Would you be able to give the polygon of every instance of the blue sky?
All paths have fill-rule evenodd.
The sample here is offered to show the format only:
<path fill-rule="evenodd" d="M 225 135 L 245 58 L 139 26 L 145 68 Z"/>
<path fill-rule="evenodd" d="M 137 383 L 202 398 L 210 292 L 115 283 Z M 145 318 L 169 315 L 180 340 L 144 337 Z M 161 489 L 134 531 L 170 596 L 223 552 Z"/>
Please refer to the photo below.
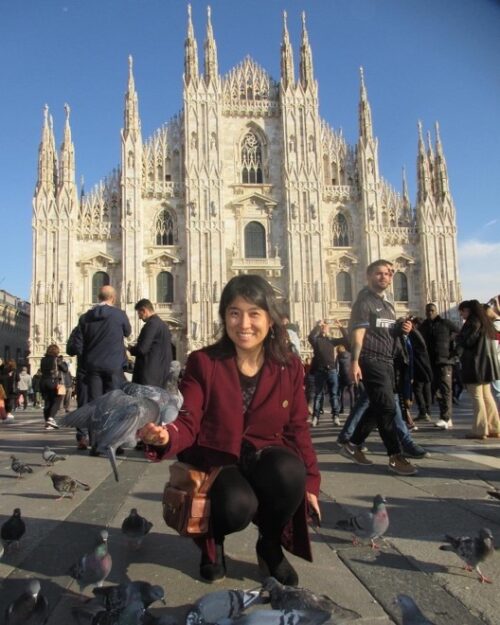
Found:
<path fill-rule="evenodd" d="M 359 66 L 363 66 L 379 148 L 380 172 L 397 189 L 401 188 L 401 167 L 407 168 L 411 198 L 414 202 L 418 118 L 428 130 L 439 120 L 456 212 L 463 298 L 486 299 L 500 290 L 500 2 L 492 0 L 212 0 L 211 5 L 221 73 L 225 73 L 249 54 L 278 80 L 283 9 L 288 11 L 288 24 L 296 59 L 300 45 L 301 11 L 305 9 L 320 97 L 320 113 L 336 129 L 342 128 L 349 143 L 356 143 Z M 0 214 L 3 260 L 0 270 L 0 288 L 28 299 L 31 282 L 31 213 L 44 106 L 47 102 L 54 119 L 57 145 L 62 141 L 65 101 L 71 105 L 71 123 L 76 155 L 77 180 L 84 176 L 87 191 L 119 163 L 124 93 L 126 89 L 128 57 L 132 53 L 144 139 L 181 109 L 182 100 L 183 47 L 186 29 L 186 2 L 179 0 L 0 0 L 0 79 L 2 87 L 0 102 Z M 207 1 L 192 0 L 193 18 L 200 54 L 203 48 Z"/>

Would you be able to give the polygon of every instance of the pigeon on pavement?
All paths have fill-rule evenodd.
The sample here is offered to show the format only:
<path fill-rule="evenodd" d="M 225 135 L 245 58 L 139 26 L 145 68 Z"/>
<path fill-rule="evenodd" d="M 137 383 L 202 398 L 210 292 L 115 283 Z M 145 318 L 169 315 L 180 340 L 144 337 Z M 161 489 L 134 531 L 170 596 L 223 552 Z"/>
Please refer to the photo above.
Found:
<path fill-rule="evenodd" d="M 128 539 L 129 546 L 135 549 L 139 549 L 145 536 L 146 536 L 154 525 L 149 520 L 139 515 L 136 508 L 132 508 L 129 515 L 124 520 L 121 527 L 123 533 Z"/>
<path fill-rule="evenodd" d="M 85 405 L 73 412 L 66 415 L 63 420 L 63 425 L 89 430 L 92 449 L 97 453 L 107 453 L 117 482 L 119 478 L 116 462 L 116 451 L 119 446 L 135 446 L 137 439 L 136 433 L 147 423 L 171 422 L 176 418 L 179 408 L 171 409 L 172 405 L 177 406 L 179 401 L 177 388 L 174 396 L 168 391 L 162 388 L 131 383 L 126 383 L 122 389 L 113 390 Z"/>
<path fill-rule="evenodd" d="M 35 579 L 29 580 L 26 588 L 7 608 L 5 614 L 5 621 L 6 625 L 43 625 L 48 621 L 49 611 L 48 601 L 41 592 L 41 586 L 39 581 Z"/>
<path fill-rule="evenodd" d="M 493 581 L 483 575 L 479 568 L 479 564 L 483 562 L 494 553 L 493 535 L 490 529 L 486 528 L 482 528 L 476 538 L 472 538 L 467 536 L 455 537 L 449 535 L 445 535 L 445 539 L 448 544 L 440 546 L 440 549 L 444 551 L 453 551 L 462 559 L 465 564 L 465 569 L 469 571 L 475 570 L 478 573 L 480 582 L 485 582 L 490 583 Z"/>
<path fill-rule="evenodd" d="M 59 455 L 47 446 L 46 446 L 42 452 L 42 456 L 47 466 L 53 466 L 57 462 L 66 460 L 66 456 Z"/>
<path fill-rule="evenodd" d="M 11 517 L 5 521 L 2 525 L 0 532 L 2 543 L 6 550 L 19 548 L 19 542 L 26 530 L 25 524 L 21 516 L 21 512 L 20 508 L 15 508 Z"/>
<path fill-rule="evenodd" d="M 410 596 L 403 594 L 398 595 L 396 601 L 401 607 L 403 622 L 402 620 L 402 625 L 434 625 L 431 621 L 426 618 L 414 601 Z"/>
<path fill-rule="evenodd" d="M 336 621 L 329 621 L 327 616 L 323 611 L 303 610 L 286 610 L 258 609 L 250 613 L 234 618 L 226 618 L 218 620 L 216 625 L 323 625 L 333 625 Z"/>
<path fill-rule="evenodd" d="M 108 534 L 107 530 L 101 530 L 95 547 L 92 552 L 82 556 L 76 564 L 71 567 L 70 572 L 72 576 L 78 583 L 80 588 L 80 592 L 83 592 L 84 588 L 89 585 L 95 585 L 100 586 L 110 573 L 112 565 L 112 558 L 108 551 Z"/>
<path fill-rule="evenodd" d="M 186 617 L 186 625 L 197 625 L 217 623 L 222 619 L 233 619 L 239 617 L 243 611 L 252 605 L 263 602 L 260 588 L 255 590 L 225 590 L 217 591 L 204 595 L 196 601 L 193 609 L 189 611 Z"/>
<path fill-rule="evenodd" d="M 59 501 L 66 497 L 73 498 L 75 492 L 79 489 L 87 491 L 91 489 L 89 485 L 69 476 L 56 474 L 48 470 L 47 475 L 51 477 L 54 488 L 61 496 L 55 501 Z"/>
<path fill-rule="evenodd" d="M 18 476 L 18 478 L 23 476 L 26 472 L 30 474 L 34 472 L 31 466 L 22 462 L 13 455 L 11 455 L 11 468 Z"/>
<path fill-rule="evenodd" d="M 372 550 L 379 547 L 374 540 L 381 537 L 386 533 L 389 526 L 389 518 L 385 499 L 382 495 L 378 494 L 374 497 L 372 509 L 363 512 L 357 515 L 354 515 L 347 519 L 338 521 L 335 528 L 346 530 L 352 532 L 353 536 L 353 544 L 359 544 L 358 538 L 370 538 Z"/>
<path fill-rule="evenodd" d="M 338 605 L 326 595 L 320 595 L 315 593 L 309 589 L 284 585 L 273 577 L 269 577 L 264 580 L 262 590 L 269 592 L 271 607 L 274 609 L 295 610 L 303 611 L 312 610 L 325 613 L 332 623 L 348 622 L 360 618 L 360 614 L 356 612 Z"/>
<path fill-rule="evenodd" d="M 131 602 L 139 599 L 143 604 L 146 609 L 155 602 L 160 601 L 165 605 L 164 590 L 160 585 L 153 585 L 145 581 L 134 581 L 112 586 L 95 587 L 92 591 L 97 599 L 108 611 L 116 609 L 122 609 Z"/>

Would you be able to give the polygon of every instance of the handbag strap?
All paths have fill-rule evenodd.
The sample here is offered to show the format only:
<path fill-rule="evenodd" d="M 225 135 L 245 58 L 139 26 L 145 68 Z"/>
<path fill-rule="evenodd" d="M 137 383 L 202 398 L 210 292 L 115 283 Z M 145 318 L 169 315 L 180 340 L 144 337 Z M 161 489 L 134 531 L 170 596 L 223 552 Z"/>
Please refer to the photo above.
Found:
<path fill-rule="evenodd" d="M 207 494 L 218 476 L 222 468 L 223 467 L 219 466 L 211 469 L 207 476 L 207 477 L 200 487 L 198 491 L 199 494 Z"/>

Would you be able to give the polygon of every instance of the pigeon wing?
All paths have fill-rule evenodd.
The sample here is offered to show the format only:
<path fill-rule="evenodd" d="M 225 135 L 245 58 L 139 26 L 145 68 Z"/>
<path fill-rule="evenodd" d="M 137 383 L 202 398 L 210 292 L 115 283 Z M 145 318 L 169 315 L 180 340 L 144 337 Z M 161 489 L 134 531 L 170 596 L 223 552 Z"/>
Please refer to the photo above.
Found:
<path fill-rule="evenodd" d="M 72 427 L 76 427 L 86 429 L 90 426 L 91 421 L 100 398 L 89 402 L 76 410 L 69 413 L 64 416 L 61 422 L 63 426 Z"/>

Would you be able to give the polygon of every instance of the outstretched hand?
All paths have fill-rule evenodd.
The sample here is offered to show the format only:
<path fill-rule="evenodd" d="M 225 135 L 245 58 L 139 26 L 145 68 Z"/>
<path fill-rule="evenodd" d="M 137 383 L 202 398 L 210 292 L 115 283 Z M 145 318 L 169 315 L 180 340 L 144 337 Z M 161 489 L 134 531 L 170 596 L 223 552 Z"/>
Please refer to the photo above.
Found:
<path fill-rule="evenodd" d="M 169 433 L 163 426 L 157 425 L 153 422 L 149 422 L 139 430 L 138 429 L 137 435 L 146 445 L 165 446 L 169 443 Z"/>

